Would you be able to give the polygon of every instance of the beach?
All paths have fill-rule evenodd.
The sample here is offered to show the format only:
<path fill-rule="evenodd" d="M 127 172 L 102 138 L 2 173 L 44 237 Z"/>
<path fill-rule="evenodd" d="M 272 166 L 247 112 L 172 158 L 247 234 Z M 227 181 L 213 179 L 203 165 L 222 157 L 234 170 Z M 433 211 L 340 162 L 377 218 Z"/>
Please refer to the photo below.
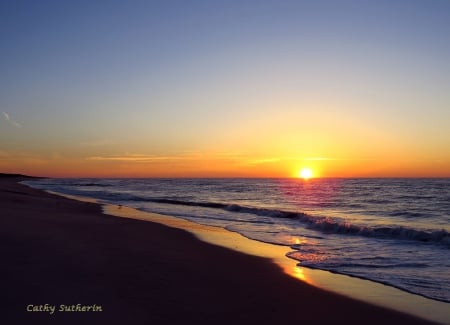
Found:
<path fill-rule="evenodd" d="M 297 322 L 304 324 L 432 324 L 427 321 L 322 290 L 288 276 L 270 260 L 245 254 L 203 242 L 185 231 L 150 222 L 115 217 L 103 214 L 100 204 L 76 201 L 18 184 L 22 177 L 2 177 L 0 181 L 0 199 L 2 212 L 0 220 L 0 249 L 3 260 L 0 274 L 2 293 L 0 322 L 6 324 L 124 324 L 279 324 Z"/>

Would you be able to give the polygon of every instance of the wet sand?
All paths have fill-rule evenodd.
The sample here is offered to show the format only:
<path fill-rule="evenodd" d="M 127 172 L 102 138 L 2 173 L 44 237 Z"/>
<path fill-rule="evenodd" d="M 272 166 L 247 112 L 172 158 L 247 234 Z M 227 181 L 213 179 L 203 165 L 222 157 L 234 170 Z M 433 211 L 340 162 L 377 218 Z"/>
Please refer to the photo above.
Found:
<path fill-rule="evenodd" d="M 155 223 L 104 215 L 98 204 L 77 201 L 54 195 L 18 184 L 20 177 L 0 177 L 0 255 L 2 259 L 0 278 L 2 290 L 0 324 L 221 324 L 279 324 L 296 322 L 300 324 L 432 324 L 411 316 L 361 302 L 316 288 L 284 274 L 282 270 L 268 259 L 247 255 L 200 241 L 188 232 Z"/>

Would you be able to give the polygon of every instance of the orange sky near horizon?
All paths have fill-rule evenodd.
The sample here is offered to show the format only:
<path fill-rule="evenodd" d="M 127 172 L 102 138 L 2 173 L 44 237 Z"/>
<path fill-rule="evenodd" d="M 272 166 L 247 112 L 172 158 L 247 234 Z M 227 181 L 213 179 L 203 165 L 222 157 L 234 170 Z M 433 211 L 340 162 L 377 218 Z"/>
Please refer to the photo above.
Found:
<path fill-rule="evenodd" d="M 253 159 L 238 157 L 226 157 L 197 155 L 193 157 L 151 157 L 147 156 L 105 157 L 94 157 L 82 159 L 75 159 L 53 158 L 49 161 L 44 159 L 34 158 L 21 158 L 15 161 L 13 167 L 1 167 L 2 172 L 13 173 L 20 173 L 34 176 L 53 177 L 131 177 L 135 178 L 154 177 L 216 177 L 220 178 L 239 177 L 274 178 L 299 177 L 299 171 L 303 168 L 311 168 L 314 177 L 439 177 L 450 177 L 447 166 L 441 161 L 424 162 L 419 160 L 360 160 L 316 158 L 299 159 L 291 158 L 271 158 Z"/>
<path fill-rule="evenodd" d="M 171 130 L 159 131 L 154 136 L 151 129 L 134 134 L 122 126 L 114 133 L 108 132 L 108 140 L 80 142 L 79 136 L 61 133 L 59 137 L 41 137 L 41 141 L 27 142 L 31 138 L 40 139 L 24 127 L 10 127 L 11 132 L 7 134 L 9 143 L 15 143 L 22 150 L 14 152 L 15 148 L 0 151 L 0 168 L 1 172 L 22 173 L 39 176 L 60 177 L 297 177 L 299 169 L 306 167 L 311 168 L 315 177 L 450 177 L 450 151 L 443 150 L 449 141 L 447 137 L 438 137 L 441 130 L 434 130 L 416 126 L 414 130 L 373 122 L 372 118 L 359 114 L 348 115 L 342 114 L 345 109 L 315 106 L 314 113 L 297 112 L 292 108 L 279 111 L 280 104 L 265 109 L 265 116 L 244 120 L 231 126 L 219 123 L 196 134 L 183 129 L 177 133 Z M 18 142 L 21 136 L 27 132 L 31 133 Z M 284 106 L 294 106 L 291 102 Z"/>

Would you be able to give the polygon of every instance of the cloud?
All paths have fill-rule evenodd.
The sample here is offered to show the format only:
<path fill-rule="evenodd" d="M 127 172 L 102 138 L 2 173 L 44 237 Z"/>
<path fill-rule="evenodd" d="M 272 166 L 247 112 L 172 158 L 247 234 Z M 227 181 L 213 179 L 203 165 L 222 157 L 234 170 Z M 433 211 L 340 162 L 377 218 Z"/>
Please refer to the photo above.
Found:
<path fill-rule="evenodd" d="M 180 161 L 199 161 L 203 160 L 214 161 L 227 161 L 230 163 L 236 162 L 245 165 L 252 165 L 275 164 L 283 162 L 317 161 L 347 161 L 358 160 L 365 161 L 374 159 L 366 158 L 349 158 L 327 157 L 313 157 L 291 156 L 250 156 L 252 155 L 236 152 L 215 152 L 203 153 L 194 151 L 192 152 L 185 152 L 173 155 L 161 155 L 129 154 L 105 156 L 96 156 L 86 157 L 85 160 L 96 161 L 110 161 L 136 163 L 162 163 Z"/>
<path fill-rule="evenodd" d="M 134 154 L 115 155 L 107 156 L 94 156 L 84 158 L 90 161 L 114 161 L 119 162 L 142 163 L 162 163 L 190 161 L 216 160 L 235 160 L 239 158 L 234 155 L 229 154 L 225 153 L 203 153 L 195 151 L 188 151 L 172 155 L 156 155 Z"/>
<path fill-rule="evenodd" d="M 3 115 L 6 120 L 7 121 L 12 125 L 15 127 L 19 128 L 22 126 L 19 123 L 11 119 L 10 115 L 6 112 L 2 112 Z"/>
<path fill-rule="evenodd" d="M 16 166 L 28 164 L 42 164 L 47 162 L 48 160 L 43 157 L 40 155 L 30 152 L 24 152 L 10 151 L 0 150 L 0 161 L 5 161 L 6 163 L 7 161 L 10 166 Z"/>
<path fill-rule="evenodd" d="M 248 164 L 253 164 L 255 165 L 260 164 L 267 164 L 280 162 L 282 159 L 283 158 L 275 157 L 273 158 L 265 158 L 250 160 L 249 159 Z"/>
<path fill-rule="evenodd" d="M 87 157 L 86 160 L 97 161 L 110 161 L 133 162 L 155 162 L 164 161 L 183 160 L 192 159 L 191 157 L 181 156 L 158 156 L 136 155 L 125 155 L 123 156 L 99 156 Z"/>

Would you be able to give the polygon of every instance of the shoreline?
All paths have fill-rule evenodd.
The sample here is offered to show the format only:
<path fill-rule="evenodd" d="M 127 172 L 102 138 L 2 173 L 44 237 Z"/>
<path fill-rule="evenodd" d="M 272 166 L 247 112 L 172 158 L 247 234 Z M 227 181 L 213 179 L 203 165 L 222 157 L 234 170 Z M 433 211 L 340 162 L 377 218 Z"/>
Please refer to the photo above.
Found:
<path fill-rule="evenodd" d="M 103 204 L 103 210 L 105 214 L 125 218 L 129 218 L 159 223 L 171 227 L 188 231 L 204 242 L 227 248 L 246 254 L 263 257 L 269 259 L 280 267 L 284 273 L 296 279 L 304 282 L 317 288 L 332 292 L 361 301 L 397 311 L 443 324 L 450 324 L 450 304 L 412 293 L 390 285 L 370 280 L 313 268 L 298 266 L 298 261 L 287 256 L 292 249 L 286 246 L 271 244 L 254 240 L 235 232 L 231 232 L 220 227 L 203 225 L 184 219 L 170 216 L 147 212 L 124 206 L 109 204 Z M 59 194 L 67 197 L 96 203 L 95 199 Z"/>
<path fill-rule="evenodd" d="M 340 323 L 353 324 L 433 324 L 431 322 L 398 312 L 365 303 L 320 289 L 285 275 L 281 268 L 266 258 L 248 255 L 201 241 L 186 231 L 173 228 L 152 222 L 120 218 L 102 214 L 100 205 L 76 201 L 18 184 L 19 178 L 0 179 L 0 200 L 2 208 L 0 247 L 4 261 L 0 274 L 6 294 L 2 296 L 3 311 L 0 319 L 10 324 L 27 322 L 46 324 L 58 319 L 66 324 L 78 323 L 86 321 L 100 323 L 188 323 L 208 324 L 300 322 L 322 324 Z M 102 307 L 102 312 L 82 312 L 64 313 L 26 312 L 26 305 L 97 305 Z"/>

